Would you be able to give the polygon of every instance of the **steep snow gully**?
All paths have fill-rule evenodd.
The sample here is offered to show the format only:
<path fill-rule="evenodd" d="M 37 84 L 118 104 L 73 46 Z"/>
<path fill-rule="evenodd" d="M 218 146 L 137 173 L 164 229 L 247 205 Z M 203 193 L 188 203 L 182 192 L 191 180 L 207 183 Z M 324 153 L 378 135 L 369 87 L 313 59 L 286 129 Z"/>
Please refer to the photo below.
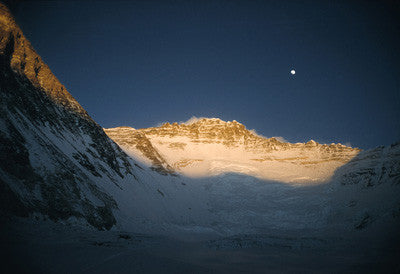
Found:
<path fill-rule="evenodd" d="M 314 142 L 292 144 L 256 135 L 237 122 L 225 122 L 218 119 L 202 119 L 183 124 L 165 124 L 159 127 L 138 130 L 127 127 L 103 130 L 87 113 L 56 78 L 25 37 L 5 5 L 0 3 L 0 214 L 1 221 L 0 242 L 2 272 L 75 273 L 83 272 L 104 273 L 160 272 L 189 273 L 217 272 L 222 273 L 245 272 L 378 272 L 383 270 L 400 271 L 396 258 L 399 254 L 400 188 L 400 143 L 365 151 L 337 144 L 325 145 Z"/>

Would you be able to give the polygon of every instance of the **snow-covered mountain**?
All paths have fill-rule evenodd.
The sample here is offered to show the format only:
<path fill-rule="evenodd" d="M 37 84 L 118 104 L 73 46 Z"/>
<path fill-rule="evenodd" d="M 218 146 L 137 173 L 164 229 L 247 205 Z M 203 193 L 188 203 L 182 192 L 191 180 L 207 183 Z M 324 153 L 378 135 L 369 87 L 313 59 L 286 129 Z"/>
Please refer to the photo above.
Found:
<path fill-rule="evenodd" d="M 313 141 L 292 144 L 280 141 L 275 138 L 266 138 L 246 129 L 244 125 L 237 122 L 225 122 L 215 118 L 201 118 L 188 123 L 166 123 L 159 127 L 140 129 L 125 127 L 105 129 L 106 133 L 129 155 L 165 175 L 178 173 L 183 174 L 175 179 L 182 180 L 190 193 L 196 193 L 189 210 L 197 216 L 197 220 L 186 223 L 178 221 L 175 225 L 187 229 L 210 229 L 222 234 L 249 233 L 261 233 L 273 229 L 280 230 L 317 229 L 349 231 L 369 227 L 371 220 L 380 220 L 375 223 L 399 221 L 397 216 L 400 193 L 400 144 L 364 151 L 339 144 L 319 144 Z M 182 208 L 179 214 L 185 214 Z M 178 195 L 172 199 L 179 199 Z"/>
<path fill-rule="evenodd" d="M 292 269 L 307 273 L 311 261 L 316 272 L 343 272 L 357 270 L 370 270 L 371 261 L 387 262 L 398 253 L 400 221 L 400 143 L 365 151 L 338 144 L 290 143 L 260 136 L 236 121 L 225 122 L 215 118 L 194 119 L 186 123 L 176 123 L 143 129 L 124 127 L 103 130 L 67 91 L 32 47 L 12 17 L 6 6 L 0 3 L 0 244 L 2 270 L 12 267 L 10 272 L 72 272 L 126 273 L 139 272 L 207 272 L 228 273 L 270 269 L 286 269 L 287 262 L 297 261 Z M 214 240 L 195 244 L 180 243 L 176 237 L 197 241 L 201 239 Z M 327 257 L 332 258 L 331 266 L 321 267 Z M 345 262 L 346 268 L 337 268 L 336 262 Z M 355 267 L 361 261 L 365 264 L 360 268 Z M 384 264 L 382 269 L 395 269 Z M 158 234 L 169 235 L 161 239 Z M 238 254 L 231 251 L 240 248 Z"/>
<path fill-rule="evenodd" d="M 193 119 L 188 123 L 166 123 L 158 127 L 139 129 L 124 127 L 105 129 L 106 133 L 129 155 L 165 173 L 175 171 L 189 177 L 196 177 L 213 176 L 225 173 L 233 172 L 250 175 L 263 179 L 284 182 L 304 182 L 308 183 L 325 181 L 329 179 L 337 168 L 345 164 L 360 152 L 360 149 L 348 147 L 341 144 L 320 144 L 312 140 L 306 143 L 287 143 L 274 138 L 266 138 L 258 135 L 236 121 L 226 122 L 216 118 L 204 118 L 200 119 Z"/>
<path fill-rule="evenodd" d="M 243 233 L 263 233 L 272 229 L 283 230 L 324 229 L 335 227 L 347 230 L 364 229 L 383 220 L 388 223 L 399 222 L 399 145 L 362 152 L 358 149 L 338 144 L 323 145 L 313 141 L 291 144 L 276 139 L 259 136 L 236 121 L 226 122 L 216 119 L 200 119 L 180 124 L 174 123 L 146 129 L 123 127 L 103 130 L 67 91 L 32 47 L 4 5 L 0 5 L 0 187 L 1 193 L 0 212 L 19 216 L 48 218 L 54 221 L 83 222 L 99 229 L 117 228 L 132 231 L 183 234 L 198 233 L 224 235 Z"/>

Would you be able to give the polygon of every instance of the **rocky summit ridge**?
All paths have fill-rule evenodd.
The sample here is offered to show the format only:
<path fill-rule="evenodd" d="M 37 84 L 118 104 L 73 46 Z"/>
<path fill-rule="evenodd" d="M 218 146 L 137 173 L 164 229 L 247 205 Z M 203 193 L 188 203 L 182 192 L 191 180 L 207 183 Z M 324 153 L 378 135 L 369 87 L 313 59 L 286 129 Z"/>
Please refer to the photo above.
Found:
<path fill-rule="evenodd" d="M 312 139 L 306 143 L 292 143 L 281 141 L 274 137 L 268 138 L 256 134 L 253 130 L 249 130 L 242 124 L 235 120 L 231 121 L 224 121 L 218 118 L 202 118 L 192 122 L 186 123 L 171 123 L 167 122 L 158 127 L 153 127 L 136 130 L 148 135 L 154 135 L 162 137 L 174 137 L 176 136 L 187 137 L 200 143 L 205 143 L 214 142 L 221 143 L 227 146 L 237 146 L 240 144 L 244 145 L 249 148 L 256 146 L 266 149 L 277 150 L 282 150 L 298 147 L 310 148 L 313 147 L 319 147 L 328 151 L 360 151 L 360 149 L 346 146 L 339 143 L 324 144 L 320 144 Z"/>
<path fill-rule="evenodd" d="M 124 127 L 105 129 L 106 133 L 130 155 L 150 165 L 166 174 L 176 172 L 191 176 L 215 175 L 228 172 L 237 172 L 268 179 L 298 182 L 299 181 L 317 181 L 324 180 L 331 176 L 336 168 L 346 163 L 359 153 L 361 149 L 349 147 L 341 144 L 320 144 L 312 140 L 306 143 L 290 143 L 281 141 L 274 137 L 270 138 L 263 137 L 248 129 L 242 124 L 234 120 L 226 122 L 217 118 L 202 118 L 183 123 L 165 123 L 160 126 L 140 129 Z"/>

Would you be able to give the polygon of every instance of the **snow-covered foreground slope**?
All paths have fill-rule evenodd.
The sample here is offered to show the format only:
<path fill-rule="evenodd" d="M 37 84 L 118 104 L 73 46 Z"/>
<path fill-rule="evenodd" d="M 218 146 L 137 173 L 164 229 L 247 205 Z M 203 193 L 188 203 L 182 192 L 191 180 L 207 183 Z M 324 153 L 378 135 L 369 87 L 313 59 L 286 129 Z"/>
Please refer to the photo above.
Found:
<path fill-rule="evenodd" d="M 124 231 L 97 231 L 75 225 L 68 226 L 47 221 L 19 220 L 10 225 L 0 227 L 0 261 L 3 273 L 396 273 L 399 269 L 398 256 L 400 251 L 398 242 L 391 242 L 392 236 L 385 233 L 380 241 L 366 237 L 355 237 L 351 235 L 291 234 L 285 233 L 275 234 L 239 235 L 208 240 L 200 239 L 188 242 L 162 236 L 135 233 Z"/>
<path fill-rule="evenodd" d="M 190 177 L 202 177 L 213 176 L 231 172 L 244 174 L 267 180 L 271 180 L 283 182 L 303 182 L 307 183 L 327 181 L 338 167 L 343 165 L 359 153 L 359 149 L 349 147 L 339 144 L 322 145 L 312 140 L 306 143 L 298 143 L 294 144 L 279 141 L 275 138 L 264 138 L 245 128 L 245 126 L 235 121 L 231 122 L 225 122 L 216 118 L 202 118 L 186 123 L 166 123 L 159 127 L 150 128 L 137 130 L 129 127 L 121 127 L 104 130 L 127 154 L 144 163 L 158 169 L 166 171 L 175 171 Z"/>

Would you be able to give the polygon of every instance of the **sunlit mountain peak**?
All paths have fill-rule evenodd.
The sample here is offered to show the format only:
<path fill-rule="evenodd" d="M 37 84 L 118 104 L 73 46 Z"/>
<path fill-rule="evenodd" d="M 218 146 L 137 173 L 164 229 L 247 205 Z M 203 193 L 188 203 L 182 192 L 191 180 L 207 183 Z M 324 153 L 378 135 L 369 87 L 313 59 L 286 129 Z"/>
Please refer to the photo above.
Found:
<path fill-rule="evenodd" d="M 215 176 L 220 174 L 233 172 L 249 175 L 263 179 L 291 183 L 308 182 L 323 182 L 330 178 L 338 167 L 342 166 L 359 153 L 359 149 L 345 146 L 341 144 L 320 144 L 312 140 L 305 143 L 289 143 L 274 137 L 268 138 L 256 134 L 254 130 L 249 130 L 242 124 L 235 120 L 226 122 L 218 118 L 193 118 L 186 122 L 165 123 L 158 127 L 152 127 L 135 130 L 131 128 L 128 130 L 123 127 L 104 130 L 126 153 L 153 168 L 158 170 L 164 174 L 179 173 L 186 176 L 193 177 Z"/>

